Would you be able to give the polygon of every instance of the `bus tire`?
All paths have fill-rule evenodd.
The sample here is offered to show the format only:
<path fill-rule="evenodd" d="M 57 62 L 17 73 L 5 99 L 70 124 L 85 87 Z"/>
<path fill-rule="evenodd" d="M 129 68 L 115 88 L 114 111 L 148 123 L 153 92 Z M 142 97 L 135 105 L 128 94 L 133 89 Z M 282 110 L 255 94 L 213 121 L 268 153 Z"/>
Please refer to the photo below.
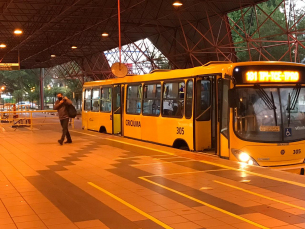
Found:
<path fill-rule="evenodd" d="M 186 140 L 180 139 L 176 139 L 173 145 L 173 147 L 179 149 L 189 151 L 189 149 L 188 144 L 184 141 Z"/>
<path fill-rule="evenodd" d="M 105 126 L 101 126 L 99 130 L 100 133 L 107 133 Z"/>

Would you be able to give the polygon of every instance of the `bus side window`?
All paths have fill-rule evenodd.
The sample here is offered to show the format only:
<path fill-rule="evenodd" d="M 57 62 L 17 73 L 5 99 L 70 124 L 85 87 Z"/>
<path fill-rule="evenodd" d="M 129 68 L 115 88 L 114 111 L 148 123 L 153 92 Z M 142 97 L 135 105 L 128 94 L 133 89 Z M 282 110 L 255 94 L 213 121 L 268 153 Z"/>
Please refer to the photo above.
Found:
<path fill-rule="evenodd" d="M 126 108 L 126 113 L 129 114 L 140 114 L 141 112 L 142 94 L 142 85 L 129 85 L 127 88 Z"/>
<path fill-rule="evenodd" d="M 192 117 L 192 110 L 193 94 L 193 82 L 194 81 L 191 80 L 187 81 L 186 94 L 186 100 L 185 113 L 185 117 L 188 119 Z"/>
<path fill-rule="evenodd" d="M 99 108 L 100 104 L 99 102 L 100 96 L 100 92 L 99 88 L 97 89 L 92 89 L 92 94 L 91 107 L 93 112 L 99 112 Z"/>
<path fill-rule="evenodd" d="M 100 111 L 103 112 L 111 112 L 112 96 L 112 88 L 108 87 L 104 87 L 106 88 L 101 88 L 101 102 Z"/>
<path fill-rule="evenodd" d="M 154 84 L 144 85 L 144 90 L 143 109 L 143 115 L 151 115 L 158 116 L 160 113 L 160 108 L 161 90 L 161 85 L 160 83 L 158 84 Z"/>
<path fill-rule="evenodd" d="M 87 89 L 85 90 L 84 101 L 84 110 L 87 111 L 91 111 L 91 89 Z"/>
<path fill-rule="evenodd" d="M 163 102 L 162 114 L 163 116 L 172 117 L 182 118 L 184 113 L 184 99 L 185 83 L 183 82 L 172 82 L 170 83 L 164 83 L 163 88 L 164 92 L 163 99 L 162 104 Z"/>
<path fill-rule="evenodd" d="M 208 80 L 201 80 L 197 81 L 197 92 L 196 99 L 197 97 L 196 112 L 196 120 L 199 121 L 206 121 L 210 120 L 210 112 L 208 108 L 210 108 L 210 92 L 211 90 L 210 85 L 210 81 Z"/>

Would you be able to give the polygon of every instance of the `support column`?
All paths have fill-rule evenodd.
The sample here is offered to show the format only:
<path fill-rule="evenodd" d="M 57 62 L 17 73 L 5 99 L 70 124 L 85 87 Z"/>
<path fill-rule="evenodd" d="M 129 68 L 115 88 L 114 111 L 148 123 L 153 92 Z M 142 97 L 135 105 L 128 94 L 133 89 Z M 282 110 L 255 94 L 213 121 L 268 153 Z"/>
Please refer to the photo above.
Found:
<path fill-rule="evenodd" d="M 40 110 L 44 110 L 44 68 L 41 68 L 40 71 Z"/>

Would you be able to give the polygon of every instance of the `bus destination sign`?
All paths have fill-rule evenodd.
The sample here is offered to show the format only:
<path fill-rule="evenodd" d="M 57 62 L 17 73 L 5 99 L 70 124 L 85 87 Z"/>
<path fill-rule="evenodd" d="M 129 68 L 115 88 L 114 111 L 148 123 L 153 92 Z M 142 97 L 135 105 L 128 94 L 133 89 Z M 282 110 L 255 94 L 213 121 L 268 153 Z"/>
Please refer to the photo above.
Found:
<path fill-rule="evenodd" d="M 233 76 L 235 79 L 237 84 L 249 84 L 270 83 L 305 83 L 305 64 L 304 67 L 299 65 L 293 66 L 295 65 L 288 65 L 282 64 L 284 65 L 258 65 L 238 66 L 234 68 L 233 72 Z"/>
<path fill-rule="evenodd" d="M 246 74 L 246 81 L 249 82 L 253 83 L 266 82 L 298 82 L 299 80 L 299 72 L 297 71 L 247 71 Z"/>

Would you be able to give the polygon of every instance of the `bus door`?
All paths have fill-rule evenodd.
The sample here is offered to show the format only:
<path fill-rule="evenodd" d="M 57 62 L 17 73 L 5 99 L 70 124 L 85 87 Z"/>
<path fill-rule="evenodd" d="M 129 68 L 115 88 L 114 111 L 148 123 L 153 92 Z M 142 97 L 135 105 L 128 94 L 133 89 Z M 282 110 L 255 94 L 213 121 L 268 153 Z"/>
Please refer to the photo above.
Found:
<path fill-rule="evenodd" d="M 195 102 L 195 114 L 194 118 L 195 130 L 195 151 L 211 150 L 212 146 L 211 117 L 212 112 L 211 99 L 212 94 L 211 93 L 211 85 L 212 87 L 210 76 L 202 76 L 196 78 Z"/>
<path fill-rule="evenodd" d="M 124 87 L 119 84 L 113 86 L 112 101 L 112 108 L 113 106 L 112 113 L 113 132 L 113 134 L 121 135 L 122 133 L 122 110 L 123 112 L 122 106 L 122 102 L 124 93 L 122 93 L 122 91 Z"/>
<path fill-rule="evenodd" d="M 218 141 L 217 154 L 221 157 L 225 158 L 229 158 L 230 154 L 229 135 L 229 124 L 230 112 L 228 100 L 228 92 L 230 88 L 230 80 L 221 78 L 223 79 L 218 79 L 218 108 L 219 106 L 218 113 Z"/>

